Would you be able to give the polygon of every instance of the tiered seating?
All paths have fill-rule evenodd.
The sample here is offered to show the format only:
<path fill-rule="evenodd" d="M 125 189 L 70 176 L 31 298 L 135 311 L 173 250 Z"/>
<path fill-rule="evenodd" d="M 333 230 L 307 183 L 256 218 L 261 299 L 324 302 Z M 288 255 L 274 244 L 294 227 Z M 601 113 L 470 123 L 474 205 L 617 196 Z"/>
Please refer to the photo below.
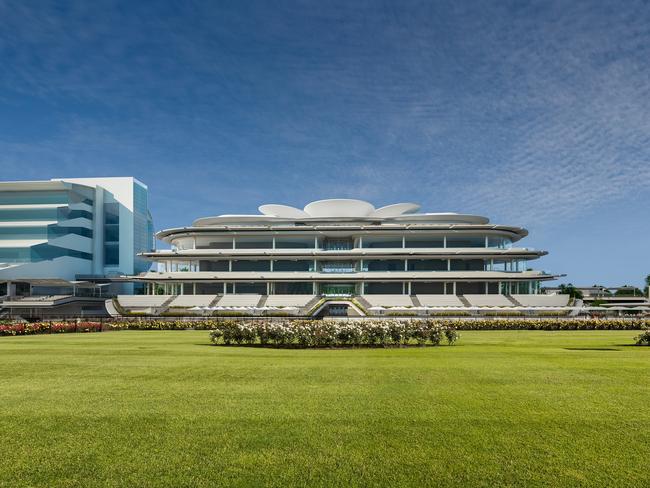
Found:
<path fill-rule="evenodd" d="M 259 301 L 260 301 L 261 295 L 257 294 L 227 294 L 222 297 L 218 302 L 218 306 L 223 307 L 256 307 Z"/>
<path fill-rule="evenodd" d="M 420 302 L 423 306 L 432 307 L 463 307 L 464 305 L 457 296 L 453 295 L 444 295 L 440 294 L 426 295 L 419 295 L 418 293 L 417 297 Z"/>
<path fill-rule="evenodd" d="M 367 295 L 363 295 L 363 297 L 371 306 L 394 307 L 413 307 L 414 305 L 409 295 L 390 295 L 372 294 Z"/>
<path fill-rule="evenodd" d="M 472 306 L 481 307 L 511 307 L 515 305 L 505 296 L 498 294 L 465 294 L 464 297 Z"/>
<path fill-rule="evenodd" d="M 170 307 L 181 307 L 186 308 L 198 306 L 199 307 L 206 307 L 210 305 L 213 300 L 218 296 L 216 295 L 180 295 L 171 302 Z"/>
<path fill-rule="evenodd" d="M 141 308 L 160 307 L 173 296 L 171 295 L 118 295 L 117 299 L 121 306 L 125 308 Z"/>
<path fill-rule="evenodd" d="M 265 306 L 284 306 L 301 307 L 305 307 L 309 301 L 313 299 L 315 295 L 269 295 L 266 301 Z"/>
<path fill-rule="evenodd" d="M 527 307 L 560 307 L 568 305 L 569 295 L 563 294 L 558 294 L 546 295 L 540 294 L 536 295 L 532 294 L 528 295 L 524 294 L 512 295 L 515 300 Z"/>

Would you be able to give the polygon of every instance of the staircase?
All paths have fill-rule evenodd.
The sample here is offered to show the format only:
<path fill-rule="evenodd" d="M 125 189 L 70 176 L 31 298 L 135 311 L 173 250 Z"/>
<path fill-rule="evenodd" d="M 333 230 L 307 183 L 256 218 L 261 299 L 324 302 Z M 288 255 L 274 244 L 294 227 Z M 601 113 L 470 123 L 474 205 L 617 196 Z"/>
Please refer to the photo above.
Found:
<path fill-rule="evenodd" d="M 523 305 L 512 296 L 510 295 L 504 295 L 513 305 L 518 307 L 522 307 Z"/>
<path fill-rule="evenodd" d="M 458 298 L 465 307 L 470 307 L 472 306 L 468 300 L 462 295 L 457 295 Z"/>
<path fill-rule="evenodd" d="M 178 295 L 172 295 L 159 306 L 156 311 L 156 314 L 159 315 L 165 312 L 169 307 L 172 302 L 176 299 Z"/>
<path fill-rule="evenodd" d="M 415 307 L 422 307 L 422 305 L 420 301 L 419 300 L 416 295 L 410 295 L 410 297 Z"/>
<path fill-rule="evenodd" d="M 256 306 L 258 308 L 264 307 L 268 298 L 268 295 L 262 295 Z"/>
<path fill-rule="evenodd" d="M 354 297 L 357 301 L 360 304 L 367 310 L 372 306 L 367 300 L 360 295 L 358 295 Z"/>
<path fill-rule="evenodd" d="M 304 307 L 301 308 L 300 313 L 303 316 L 307 314 L 307 312 L 311 310 L 322 298 L 321 296 L 317 295 L 310 300 L 306 303 Z"/>
<path fill-rule="evenodd" d="M 223 295 L 218 295 L 209 303 L 208 307 L 212 307 L 216 306 L 217 303 L 221 300 L 222 296 Z"/>

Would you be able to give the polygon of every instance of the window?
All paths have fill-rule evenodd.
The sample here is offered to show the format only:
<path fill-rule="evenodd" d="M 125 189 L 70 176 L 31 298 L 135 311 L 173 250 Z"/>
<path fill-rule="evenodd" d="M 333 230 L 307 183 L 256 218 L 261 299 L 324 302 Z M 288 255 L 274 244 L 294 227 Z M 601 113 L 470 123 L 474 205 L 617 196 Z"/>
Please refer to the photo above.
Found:
<path fill-rule="evenodd" d="M 196 249 L 233 249 L 233 238 L 217 237 L 196 237 Z"/>
<path fill-rule="evenodd" d="M 272 238 L 270 237 L 235 237 L 235 245 L 236 249 L 272 249 L 273 245 Z"/>
<path fill-rule="evenodd" d="M 405 243 L 405 248 L 444 248 L 444 236 L 406 236 Z"/>
<path fill-rule="evenodd" d="M 105 243 L 104 248 L 104 264 L 107 266 L 115 266 L 119 265 L 119 244 L 115 243 Z"/>
<path fill-rule="evenodd" d="M 367 271 L 371 272 L 376 271 L 382 272 L 383 271 L 405 271 L 405 264 L 404 260 L 386 259 L 388 260 L 363 260 L 363 271 Z"/>
<path fill-rule="evenodd" d="M 326 238 L 323 243 L 323 250 L 349 250 L 353 249 L 353 244 L 354 244 L 352 239 L 340 238 Z"/>
<path fill-rule="evenodd" d="M 365 283 L 364 290 L 365 294 L 404 294 L 404 287 L 402 282 L 372 282 L 370 283 Z"/>
<path fill-rule="evenodd" d="M 309 295 L 313 295 L 313 284 L 310 282 L 277 282 L 273 284 L 274 294 L 290 294 Z"/>
<path fill-rule="evenodd" d="M 447 248 L 484 248 L 486 244 L 485 237 L 483 236 L 472 236 L 455 235 L 447 237 Z"/>
<path fill-rule="evenodd" d="M 210 295 L 223 294 L 224 284 L 222 283 L 196 283 L 196 295 Z"/>
<path fill-rule="evenodd" d="M 120 222 L 119 207 L 119 203 L 115 202 L 104 203 L 104 266 L 117 266 L 120 264 L 119 257 L 119 226 Z"/>
<path fill-rule="evenodd" d="M 440 282 L 411 282 L 411 294 L 444 294 L 444 283 Z"/>
<path fill-rule="evenodd" d="M 465 260 L 455 259 L 451 259 L 450 262 L 450 269 L 453 271 L 483 271 L 485 268 L 485 261 L 481 259 L 469 259 Z"/>
<path fill-rule="evenodd" d="M 313 271 L 313 260 L 277 260 L 273 262 L 273 271 L 290 272 L 306 272 Z"/>
<path fill-rule="evenodd" d="M 265 271 L 270 271 L 270 261 L 266 260 L 261 261 L 253 260 L 232 260 L 232 271 L 242 272 Z"/>
<path fill-rule="evenodd" d="M 223 260 L 219 261 L 203 260 L 199 260 L 199 271 L 216 271 L 225 272 L 229 271 L 229 265 L 228 261 Z"/>
<path fill-rule="evenodd" d="M 363 236 L 362 243 L 362 248 L 403 248 L 402 236 Z"/>
<path fill-rule="evenodd" d="M 275 237 L 275 249 L 313 249 L 315 245 L 315 241 L 314 237 Z"/>
<path fill-rule="evenodd" d="M 335 296 L 342 296 L 353 295 L 357 293 L 356 289 L 356 285 L 351 283 L 322 283 L 320 286 L 320 293 L 324 295 Z"/>
<path fill-rule="evenodd" d="M 488 236 L 488 247 L 493 248 L 505 249 L 512 247 L 512 242 L 510 238 L 499 236 Z"/>
<path fill-rule="evenodd" d="M 485 294 L 485 282 L 456 282 L 456 295 L 473 294 Z"/>
<path fill-rule="evenodd" d="M 321 271 L 324 273 L 352 273 L 356 271 L 355 267 L 355 263 L 352 261 L 323 261 L 320 263 Z"/>
<path fill-rule="evenodd" d="M 239 294 L 258 294 L 265 295 L 267 292 L 267 287 L 266 283 L 259 283 L 235 282 L 234 285 L 234 293 Z"/>
<path fill-rule="evenodd" d="M 408 271 L 447 271 L 448 267 L 448 261 L 441 259 L 408 259 Z"/>

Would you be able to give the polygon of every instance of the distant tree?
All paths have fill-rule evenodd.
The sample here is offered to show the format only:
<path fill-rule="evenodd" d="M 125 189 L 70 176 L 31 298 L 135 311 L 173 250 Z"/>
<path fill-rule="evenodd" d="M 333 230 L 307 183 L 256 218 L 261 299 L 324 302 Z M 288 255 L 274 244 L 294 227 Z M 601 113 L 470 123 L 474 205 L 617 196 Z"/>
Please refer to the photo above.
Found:
<path fill-rule="evenodd" d="M 575 286 L 571 283 L 567 284 L 561 284 L 559 285 L 559 289 L 561 294 L 568 294 L 571 298 L 578 299 L 582 299 L 583 295 L 581 291 L 575 288 Z"/>
<path fill-rule="evenodd" d="M 624 286 L 615 291 L 617 292 L 613 295 L 621 297 L 634 296 L 641 296 L 644 294 L 643 293 L 639 288 L 627 285 Z"/>
<path fill-rule="evenodd" d="M 650 274 L 648 274 L 645 278 L 645 284 L 644 291 L 644 295 L 648 296 L 648 294 L 650 287 Z"/>

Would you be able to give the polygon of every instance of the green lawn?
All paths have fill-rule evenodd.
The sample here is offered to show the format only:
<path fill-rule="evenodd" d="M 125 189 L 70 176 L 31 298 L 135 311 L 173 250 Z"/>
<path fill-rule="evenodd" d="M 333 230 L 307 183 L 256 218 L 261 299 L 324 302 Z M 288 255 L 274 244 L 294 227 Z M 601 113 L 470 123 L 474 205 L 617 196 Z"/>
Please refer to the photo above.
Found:
<path fill-rule="evenodd" d="M 464 332 L 457 346 L 397 349 L 321 350 L 288 350 L 209 346 L 207 331 L 127 331 L 117 332 L 0 338 L 0 486 L 82 486 L 421 486 L 649 486 L 650 480 L 650 348 L 630 347 L 635 331 L 493 332 Z"/>

